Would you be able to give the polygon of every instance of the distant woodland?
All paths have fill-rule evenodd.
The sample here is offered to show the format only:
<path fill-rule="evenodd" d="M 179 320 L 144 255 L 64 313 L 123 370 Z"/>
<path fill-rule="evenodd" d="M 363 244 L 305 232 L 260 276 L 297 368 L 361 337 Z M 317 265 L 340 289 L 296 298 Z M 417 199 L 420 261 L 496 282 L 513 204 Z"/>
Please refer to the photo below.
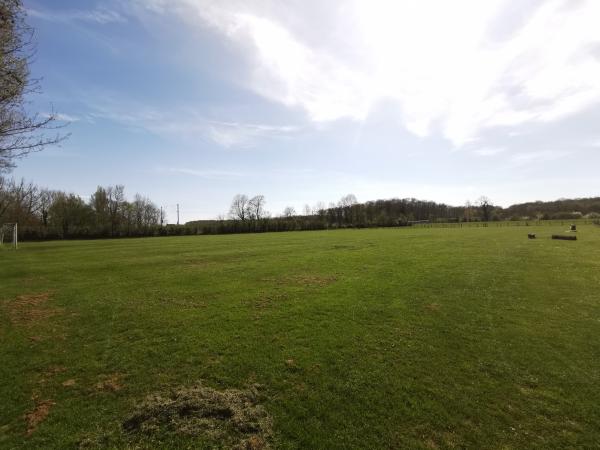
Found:
<path fill-rule="evenodd" d="M 99 187 L 86 199 L 76 194 L 41 188 L 32 183 L 0 177 L 0 223 L 18 223 L 20 238 L 26 240 L 157 236 L 307 230 L 349 228 L 409 226 L 420 223 L 449 223 L 478 222 L 595 219 L 600 219 L 600 197 L 524 203 L 502 208 L 485 197 L 461 206 L 454 206 L 411 198 L 397 198 L 359 203 L 352 194 L 326 206 L 322 203 L 312 206 L 306 205 L 300 213 L 288 206 L 280 215 L 267 212 L 267 202 L 264 196 L 236 195 L 229 206 L 229 213 L 214 220 L 198 220 L 179 225 L 169 224 L 160 207 L 143 195 L 137 194 L 128 200 L 123 185 Z"/>

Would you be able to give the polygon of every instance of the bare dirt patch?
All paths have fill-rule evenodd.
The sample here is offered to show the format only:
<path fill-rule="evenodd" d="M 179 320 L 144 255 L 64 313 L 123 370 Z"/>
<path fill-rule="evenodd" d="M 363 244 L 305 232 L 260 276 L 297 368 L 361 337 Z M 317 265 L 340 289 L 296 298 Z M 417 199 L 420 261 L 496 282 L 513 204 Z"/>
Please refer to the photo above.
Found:
<path fill-rule="evenodd" d="M 13 301 L 9 302 L 5 305 L 7 309 L 11 321 L 14 325 L 19 326 L 30 327 L 39 323 L 47 320 L 60 313 L 62 310 L 57 308 L 53 308 L 47 305 L 50 295 L 49 291 L 44 293 L 20 295 L 16 297 Z"/>
<path fill-rule="evenodd" d="M 76 384 L 76 380 L 74 379 L 69 379 L 62 382 L 62 386 L 66 387 L 70 387 L 75 385 Z"/>
<path fill-rule="evenodd" d="M 272 434 L 272 420 L 259 402 L 260 397 L 257 384 L 247 390 L 230 389 L 219 391 L 199 383 L 191 387 L 181 387 L 166 394 L 157 394 L 149 396 L 123 423 L 123 429 L 130 435 L 140 434 L 149 435 L 170 432 L 180 433 L 203 438 L 225 448 L 252 449 L 256 450 L 270 448 L 269 442 Z"/>
<path fill-rule="evenodd" d="M 98 391 L 109 392 L 115 392 L 120 390 L 123 388 L 123 384 L 121 380 L 123 377 L 123 375 L 118 373 L 103 376 L 101 380 L 97 383 L 96 383 L 95 387 Z"/>
<path fill-rule="evenodd" d="M 440 309 L 440 305 L 437 303 L 429 303 L 431 304 L 427 304 L 423 307 L 426 307 L 424 308 L 430 311 L 439 311 Z"/>
<path fill-rule="evenodd" d="M 37 428 L 40 423 L 45 420 L 49 413 L 52 406 L 55 405 L 55 402 L 48 400 L 41 400 L 34 398 L 36 403 L 34 407 L 30 412 L 26 413 L 24 417 L 27 423 L 27 435 L 31 435 Z"/>

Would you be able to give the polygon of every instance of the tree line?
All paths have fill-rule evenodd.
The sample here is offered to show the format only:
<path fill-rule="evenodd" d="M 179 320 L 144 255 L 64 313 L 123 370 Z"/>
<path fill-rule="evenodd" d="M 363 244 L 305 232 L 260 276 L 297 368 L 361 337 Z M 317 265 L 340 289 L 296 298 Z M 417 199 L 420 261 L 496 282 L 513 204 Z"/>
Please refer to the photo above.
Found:
<path fill-rule="evenodd" d="M 590 219 L 596 219 L 600 218 L 600 197 L 593 198 L 563 199 L 545 202 L 538 201 L 512 205 L 504 210 L 504 216 L 513 220 L 517 220 L 520 218 L 526 218 L 542 220 L 555 219 L 579 219 L 583 218 Z"/>
<path fill-rule="evenodd" d="M 492 212 L 495 208 L 487 198 L 483 197 L 467 212 L 464 207 L 457 207 L 431 201 L 425 201 L 412 198 L 369 201 L 360 204 L 352 193 L 343 197 L 336 203 L 331 203 L 327 207 L 322 201 L 313 206 L 305 205 L 301 213 L 297 213 L 292 206 L 285 207 L 281 215 L 273 216 L 265 210 L 266 204 L 265 196 L 260 195 L 250 198 L 242 193 L 235 196 L 231 204 L 228 217 L 222 217 L 217 220 L 189 222 L 185 225 L 195 227 L 195 232 L 200 234 L 304 230 L 377 227 L 408 226 L 414 223 L 426 221 L 462 221 L 491 220 Z M 256 205 L 260 206 L 258 215 Z"/>
<path fill-rule="evenodd" d="M 281 214 L 273 216 L 267 211 L 265 197 L 261 195 L 250 197 L 239 193 L 232 201 L 228 216 L 222 216 L 216 220 L 202 220 L 185 223 L 187 234 L 210 234 L 256 232 L 378 227 L 410 226 L 417 223 L 476 222 L 559 219 L 600 218 L 600 198 L 592 198 L 518 204 L 506 208 L 496 205 L 488 198 L 483 196 L 473 202 L 467 201 L 464 205 L 456 206 L 413 198 L 378 200 L 359 203 L 354 195 L 349 194 L 341 198 L 337 204 L 331 203 L 326 207 L 322 201 L 313 206 L 305 205 L 301 213 L 297 213 L 292 206 L 285 207 Z"/>
<path fill-rule="evenodd" d="M 103 187 L 99 186 L 86 202 L 80 195 L 42 188 L 23 180 L 17 181 L 0 177 L 0 223 L 19 223 L 19 236 L 23 239 L 51 239 L 144 236 L 158 234 L 160 226 L 166 220 L 161 211 L 148 197 L 137 194 L 130 201 L 126 199 L 124 186 L 120 185 Z"/>
<path fill-rule="evenodd" d="M 145 196 L 136 193 L 132 199 L 126 199 L 124 185 L 100 186 L 86 199 L 76 194 L 42 188 L 23 180 L 19 181 L 0 176 L 0 223 L 18 223 L 20 238 L 26 240 L 125 237 L 210 234 L 354 228 L 408 226 L 422 222 L 481 222 L 507 220 L 526 220 L 600 218 L 600 198 L 592 198 L 523 203 L 504 208 L 495 205 L 486 197 L 457 206 L 412 198 L 379 200 L 360 203 L 352 193 L 343 197 L 336 203 L 308 205 L 299 213 L 290 205 L 279 214 L 273 215 L 266 209 L 267 203 L 264 195 L 248 196 L 240 193 L 232 199 L 228 214 L 213 220 L 192 221 L 182 225 L 166 224 L 166 217 L 161 208 Z"/>

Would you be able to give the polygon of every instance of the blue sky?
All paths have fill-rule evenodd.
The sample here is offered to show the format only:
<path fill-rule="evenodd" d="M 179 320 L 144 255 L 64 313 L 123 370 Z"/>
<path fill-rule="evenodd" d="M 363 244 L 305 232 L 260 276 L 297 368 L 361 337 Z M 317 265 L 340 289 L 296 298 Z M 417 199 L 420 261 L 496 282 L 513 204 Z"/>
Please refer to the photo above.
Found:
<path fill-rule="evenodd" d="M 57 111 L 69 125 L 70 139 L 59 148 L 51 148 L 22 160 L 13 175 L 53 188 L 89 196 L 97 185 L 124 184 L 129 197 L 139 191 L 167 209 L 170 222 L 175 221 L 174 205 L 179 202 L 183 221 L 226 214 L 231 198 L 238 193 L 266 195 L 268 211 L 277 216 L 288 204 L 300 212 L 305 204 L 332 203 L 351 192 L 361 201 L 407 196 L 461 205 L 484 194 L 503 206 L 523 201 L 600 195 L 600 26 L 600 1 L 475 0 L 402 2 L 393 0 L 301 1 L 206 1 L 202 0 L 58 1 L 25 0 L 30 24 L 37 30 L 38 54 L 31 71 L 42 78 L 43 94 L 31 99 L 38 112 Z"/>

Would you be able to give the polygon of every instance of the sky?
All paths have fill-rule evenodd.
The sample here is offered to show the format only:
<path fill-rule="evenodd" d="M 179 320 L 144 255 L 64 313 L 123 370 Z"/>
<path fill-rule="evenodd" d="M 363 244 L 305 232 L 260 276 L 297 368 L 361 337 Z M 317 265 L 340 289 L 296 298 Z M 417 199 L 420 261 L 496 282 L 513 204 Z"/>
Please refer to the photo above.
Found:
<path fill-rule="evenodd" d="M 352 192 L 360 201 L 410 197 L 460 205 L 484 195 L 503 207 L 518 202 L 600 195 L 600 4 L 598 0 L 421 0 L 417 1 L 387 0 L 239 0 L 24 0 L 29 22 L 36 30 L 38 52 L 30 71 L 42 80 L 43 93 L 30 98 L 32 108 L 45 115 L 53 110 L 67 125 L 68 141 L 21 160 L 12 175 L 87 197 L 100 185 L 124 184 L 129 198 L 139 192 L 167 210 L 169 222 L 176 221 L 175 205 L 180 204 L 181 221 L 214 218 L 227 212 L 234 194 L 265 195 L 269 212 L 277 216 L 288 205 L 300 212 L 306 204 L 335 202 Z"/>

